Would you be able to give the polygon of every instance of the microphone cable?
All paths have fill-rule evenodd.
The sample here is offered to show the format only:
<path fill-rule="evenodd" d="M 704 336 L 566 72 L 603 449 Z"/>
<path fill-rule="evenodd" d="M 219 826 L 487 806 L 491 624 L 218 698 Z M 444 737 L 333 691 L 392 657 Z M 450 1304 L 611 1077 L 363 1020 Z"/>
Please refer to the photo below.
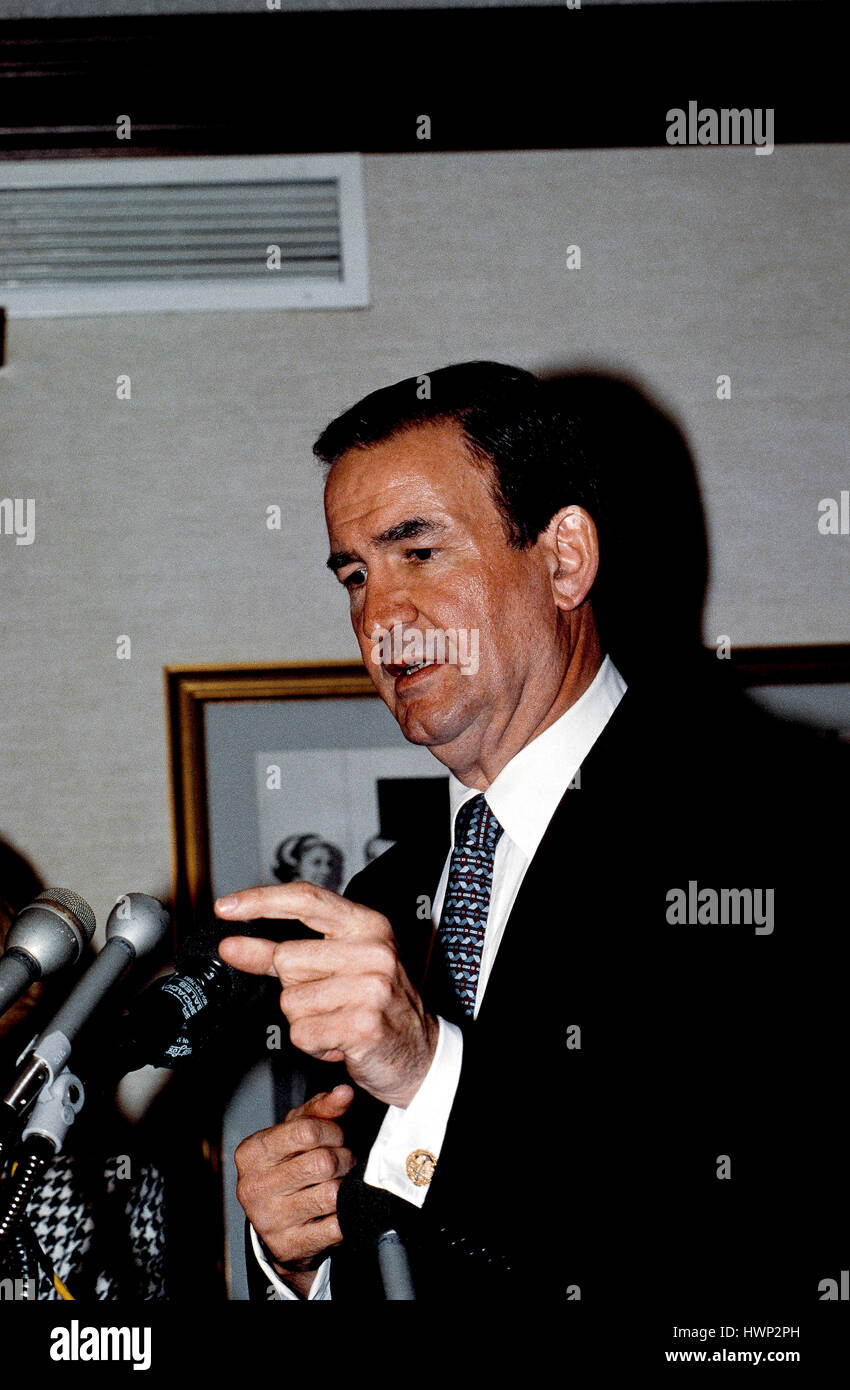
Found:
<path fill-rule="evenodd" d="M 57 1273 L 53 1264 L 43 1248 L 25 1212 L 21 1212 L 14 1224 L 9 1235 L 9 1247 L 5 1264 L 11 1271 L 10 1277 L 24 1280 L 28 1284 L 36 1279 L 39 1266 L 63 1301 L 77 1301 Z M 11 1176 L 14 1176 L 19 1165 L 16 1160 L 11 1169 Z"/>

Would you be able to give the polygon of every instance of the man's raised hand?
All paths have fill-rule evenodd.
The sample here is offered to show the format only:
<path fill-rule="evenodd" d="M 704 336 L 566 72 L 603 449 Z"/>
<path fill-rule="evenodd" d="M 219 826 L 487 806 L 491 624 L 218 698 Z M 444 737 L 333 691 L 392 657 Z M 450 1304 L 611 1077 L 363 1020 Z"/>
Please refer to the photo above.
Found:
<path fill-rule="evenodd" d="M 225 937 L 218 947 L 222 959 L 239 970 L 278 977 L 282 986 L 281 1007 L 289 1022 L 292 1045 L 323 1061 L 345 1061 L 351 1079 L 380 1101 L 406 1108 L 427 1074 L 436 1049 L 439 1025 L 427 1011 L 400 963 L 390 922 L 381 914 L 305 881 L 282 885 L 248 889 L 217 901 L 214 911 L 224 920 L 248 921 L 259 918 L 299 920 L 325 938 L 277 943 L 252 937 Z"/>

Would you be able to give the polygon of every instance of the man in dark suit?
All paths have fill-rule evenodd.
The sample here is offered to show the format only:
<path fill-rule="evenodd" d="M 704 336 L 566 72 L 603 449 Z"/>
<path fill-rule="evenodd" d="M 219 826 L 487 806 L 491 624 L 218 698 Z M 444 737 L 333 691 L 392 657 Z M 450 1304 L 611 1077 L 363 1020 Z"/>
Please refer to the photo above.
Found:
<path fill-rule="evenodd" d="M 842 1147 L 832 1080 L 841 1042 L 836 943 L 840 924 L 829 802 L 846 784 L 820 744 L 777 730 L 707 682 L 671 614 L 688 581 L 670 565 L 683 540 L 667 527 L 650 456 L 645 491 L 624 519 L 604 472 L 615 467 L 582 424 L 574 394 L 517 370 L 484 363 L 446 369 L 375 393 L 329 426 L 316 448 L 330 468 L 325 495 L 333 571 L 349 592 L 352 622 L 375 685 L 410 741 L 424 743 L 451 772 L 452 825 L 420 824 L 412 804 L 410 836 L 354 878 L 344 899 L 308 884 L 247 890 L 216 906 L 222 918 L 297 917 L 325 939 L 281 944 L 234 938 L 220 948 L 234 966 L 278 976 L 294 1046 L 322 1063 L 345 1063 L 346 1080 L 239 1147 L 240 1193 L 263 1267 L 285 1295 L 369 1298 L 377 1235 L 391 1226 L 405 1238 L 420 1300 L 507 1298 L 581 1307 L 594 1317 L 748 1312 L 809 1304 L 841 1254 Z M 427 633 L 476 633 L 477 663 L 462 667 L 450 642 L 434 660 Z M 616 586 L 605 543 L 625 536 Z"/>

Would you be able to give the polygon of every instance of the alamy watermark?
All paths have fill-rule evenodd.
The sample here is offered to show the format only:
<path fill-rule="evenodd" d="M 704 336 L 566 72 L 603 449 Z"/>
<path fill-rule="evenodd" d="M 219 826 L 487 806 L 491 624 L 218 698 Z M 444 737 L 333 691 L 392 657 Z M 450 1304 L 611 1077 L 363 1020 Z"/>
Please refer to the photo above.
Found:
<path fill-rule="evenodd" d="M 0 534 L 14 536 L 18 545 L 31 545 L 35 538 L 35 501 L 32 497 L 26 499 L 5 497 L 0 500 Z"/>
<path fill-rule="evenodd" d="M 405 628 L 397 622 L 390 630 L 378 625 L 372 634 L 371 660 L 378 666 L 404 668 L 409 672 L 431 664 L 457 665 L 464 675 L 476 675 L 479 664 L 479 629 L 432 629 Z"/>
<path fill-rule="evenodd" d="M 821 499 L 818 503 L 819 520 L 817 524 L 819 533 L 823 535 L 850 535 L 850 489 L 842 489 L 838 498 L 829 497 Z"/>
<path fill-rule="evenodd" d="M 36 1281 L 30 1278 L 26 1279 L 18 1277 L 14 1278 L 0 1278 L 0 1300 L 21 1301 L 34 1301 L 36 1297 Z"/>
<path fill-rule="evenodd" d="M 700 108 L 698 101 L 690 100 L 686 110 L 672 107 L 666 114 L 667 123 L 666 140 L 669 145 L 723 145 L 754 146 L 756 155 L 767 155 L 774 151 L 774 108 L 739 109 L 735 108 Z"/>
<path fill-rule="evenodd" d="M 667 907 L 666 918 L 669 925 L 754 925 L 756 935 L 770 935 L 774 929 L 774 888 L 699 888 L 696 881 L 690 880 L 686 889 L 673 887 L 666 894 Z"/>
<path fill-rule="evenodd" d="M 108 1327 L 81 1326 L 79 1319 L 73 1319 L 69 1325 L 52 1328 L 51 1337 L 50 1358 L 54 1361 L 131 1361 L 133 1371 L 150 1369 L 152 1359 L 151 1328 L 130 1326 Z"/>

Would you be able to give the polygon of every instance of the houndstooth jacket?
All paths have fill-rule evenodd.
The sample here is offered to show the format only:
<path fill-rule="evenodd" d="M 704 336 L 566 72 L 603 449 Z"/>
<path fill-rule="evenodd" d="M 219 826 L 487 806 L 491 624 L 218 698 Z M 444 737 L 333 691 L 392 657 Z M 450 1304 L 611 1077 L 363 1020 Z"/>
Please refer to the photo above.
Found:
<path fill-rule="evenodd" d="M 164 1179 L 157 1167 L 121 1156 L 97 1163 L 84 1161 L 77 1155 L 60 1153 L 45 1172 L 27 1208 L 27 1221 L 58 1275 L 75 1299 L 146 1301 L 166 1298 L 164 1203 Z M 39 1270 L 36 1295 L 37 1300 L 59 1300 L 61 1296 L 44 1271 Z"/>

